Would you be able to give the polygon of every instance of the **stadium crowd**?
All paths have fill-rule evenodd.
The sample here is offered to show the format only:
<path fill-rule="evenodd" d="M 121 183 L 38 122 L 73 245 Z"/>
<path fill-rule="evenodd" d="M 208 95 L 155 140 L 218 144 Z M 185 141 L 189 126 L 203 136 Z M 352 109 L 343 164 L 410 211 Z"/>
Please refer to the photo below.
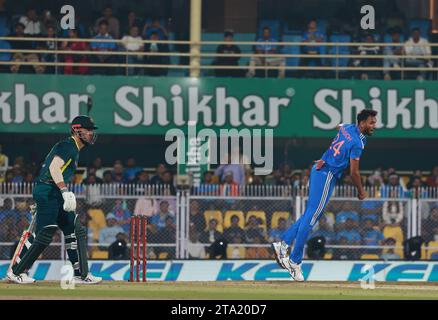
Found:
<path fill-rule="evenodd" d="M 339 77 L 363 79 L 427 79 L 433 77 L 433 73 L 426 70 L 437 64 L 430 57 L 433 52 L 428 39 L 429 33 L 424 28 L 414 27 L 399 13 L 395 20 L 390 17 L 372 33 L 359 32 L 357 26 L 343 22 L 341 18 L 330 22 L 319 19 L 311 19 L 299 30 L 280 30 L 277 23 L 260 21 L 258 35 L 254 34 L 254 39 L 258 44 L 247 49 L 233 43 L 236 32 L 232 30 L 225 30 L 223 39 L 227 44 L 218 45 L 215 51 L 219 54 L 230 53 L 254 53 L 250 60 L 234 56 L 218 56 L 213 59 L 203 58 L 203 64 L 219 65 L 214 74 L 219 77 L 265 77 L 274 74 L 280 78 L 288 76 L 328 78 L 334 76 L 334 72 L 325 70 L 306 70 L 302 72 L 288 71 L 284 66 L 332 66 L 337 68 L 346 66 L 365 67 L 382 67 L 383 71 L 353 70 L 336 72 Z M 52 14 L 47 10 L 38 10 L 31 8 L 19 15 L 12 16 L 6 9 L 5 1 L 0 1 L 0 36 L 13 36 L 16 40 L 0 40 L 0 49 L 26 50 L 31 49 L 48 50 L 44 53 L 0 52 L 0 61 L 29 62 L 57 62 L 72 63 L 61 66 L 35 64 L 25 65 L 16 64 L 0 66 L 0 72 L 9 73 L 34 73 L 132 75 L 165 76 L 170 70 L 159 65 L 184 64 L 187 59 L 172 60 L 166 53 L 187 50 L 184 46 L 175 46 L 159 42 L 143 43 L 142 40 L 171 40 L 171 25 L 167 20 L 156 17 L 140 17 L 135 11 L 131 11 L 125 16 L 121 16 L 109 6 L 105 7 L 100 15 L 92 22 L 84 22 L 77 12 L 76 17 L 76 30 L 62 30 L 59 25 L 60 17 Z M 341 46 L 323 47 L 320 42 L 359 42 L 357 47 Z M 122 40 L 120 42 L 76 41 L 55 42 L 52 38 L 111 40 Z M 114 65 L 110 67 L 77 65 L 73 63 L 113 64 L 127 63 L 127 68 Z M 308 57 L 294 58 L 275 57 L 278 53 L 313 55 Z M 280 67 L 277 72 L 270 72 L 254 69 L 260 65 Z M 307 43 L 301 46 L 291 45 L 280 46 L 273 43 L 282 41 Z M 97 54 L 83 54 L 59 53 L 60 50 L 77 51 L 93 51 Z M 399 71 L 401 66 L 425 68 L 423 70 L 404 72 Z M 19 41 L 24 37 L 42 37 L 48 40 L 28 41 Z M 338 53 L 340 58 L 322 58 L 317 55 Z M 359 54 L 360 58 L 351 59 L 341 57 L 348 54 Z M 156 65 L 153 67 L 129 67 L 130 64 Z M 243 68 L 229 69 L 221 69 L 220 66 L 239 66 Z M 378 42 L 385 42 L 390 45 L 384 47 L 374 44 Z M 372 58 L 376 55 L 386 55 L 383 59 Z M 259 54 L 274 54 L 267 59 Z M 163 53 L 163 55 L 148 55 L 147 53 Z M 139 53 L 131 55 L 123 54 L 124 52 Z"/>
<path fill-rule="evenodd" d="M 148 217 L 148 252 L 150 258 L 175 258 L 175 247 L 160 247 L 159 244 L 176 244 L 176 201 L 174 196 L 176 192 L 173 171 L 164 164 L 159 164 L 154 171 L 146 170 L 131 157 L 124 161 L 116 160 L 112 167 L 103 167 L 102 160 L 99 156 L 85 172 L 77 174 L 71 182 L 77 184 L 73 190 L 79 195 L 84 194 L 84 186 L 97 186 L 101 184 L 117 186 L 136 185 L 129 195 L 139 196 L 125 199 L 120 196 L 105 197 L 91 190 L 86 197 L 79 199 L 77 211 L 87 229 L 92 258 L 124 259 L 128 257 L 127 244 L 129 240 L 130 217 L 134 214 L 144 215 Z M 190 234 L 189 254 L 191 258 L 208 258 L 208 247 L 218 239 L 225 239 L 229 244 L 228 257 L 241 258 L 269 258 L 272 254 L 264 245 L 278 240 L 294 218 L 291 214 L 294 206 L 288 201 L 273 201 L 256 199 L 246 200 L 232 199 L 234 188 L 244 185 L 259 186 L 263 185 L 305 187 L 309 184 L 309 169 L 297 170 L 286 164 L 280 165 L 269 177 L 254 176 L 250 167 L 238 164 L 226 164 L 204 173 L 203 184 L 195 193 L 204 196 L 214 189 L 217 195 L 230 196 L 230 200 L 201 198 L 191 201 L 189 210 Z M 394 198 L 394 200 L 348 201 L 332 199 L 324 216 L 315 227 L 311 237 L 323 236 L 329 245 L 345 245 L 347 248 L 333 248 L 326 258 L 342 259 L 377 258 L 399 259 L 403 256 L 402 249 L 375 249 L 367 247 L 357 251 L 347 247 L 352 245 L 373 246 L 401 246 L 407 231 L 407 203 L 404 199 L 420 196 L 420 187 L 438 187 L 438 165 L 426 176 L 420 170 L 414 171 L 412 175 L 400 177 L 394 168 L 378 169 L 363 178 L 365 185 L 378 187 L 374 198 Z M 27 164 L 21 156 L 12 161 L 2 152 L 0 145 L 0 180 L 3 184 L 0 206 L 0 242 L 13 242 L 18 240 L 20 233 L 30 221 L 29 205 L 31 198 L 19 197 L 12 201 L 8 194 L 14 191 L 5 187 L 9 183 L 31 183 L 35 180 L 37 164 Z M 438 242 L 438 202 L 433 202 L 422 208 L 422 235 L 426 242 Z M 154 197 L 144 197 L 148 185 L 159 185 L 164 187 L 164 192 Z M 53 248 L 44 253 L 49 257 L 59 256 L 59 249 Z M 345 175 L 341 184 L 348 186 L 352 185 L 351 176 Z M 11 252 L 0 246 L 3 259 Z M 246 248 L 235 244 L 251 245 Z M 58 233 L 57 240 L 62 239 Z"/>

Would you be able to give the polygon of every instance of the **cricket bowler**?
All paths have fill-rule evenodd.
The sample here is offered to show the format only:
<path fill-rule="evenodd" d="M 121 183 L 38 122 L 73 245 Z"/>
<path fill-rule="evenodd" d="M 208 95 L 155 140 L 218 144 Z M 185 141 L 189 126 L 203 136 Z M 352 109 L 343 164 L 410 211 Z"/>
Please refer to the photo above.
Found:
<path fill-rule="evenodd" d="M 321 159 L 316 161 L 311 170 L 309 186 L 309 195 L 307 205 L 304 214 L 283 234 L 282 241 L 273 243 L 272 245 L 277 263 L 283 268 L 288 270 L 293 279 L 297 281 L 304 281 L 304 277 L 301 269 L 301 265 L 305 243 L 311 230 L 321 217 L 337 182 L 341 177 L 344 170 L 350 165 L 350 173 L 354 184 L 357 188 L 359 201 L 365 199 L 367 195 L 362 185 L 359 169 L 359 162 L 366 143 L 366 136 L 371 136 L 375 128 L 377 111 L 369 109 L 364 109 L 357 115 L 357 124 L 340 124 L 338 127 L 338 132 L 330 147 L 323 155 Z M 295 243 L 289 257 L 287 254 L 289 247 L 295 240 Z"/>
<path fill-rule="evenodd" d="M 74 284 L 95 284 L 101 282 L 102 278 L 94 276 L 89 272 L 88 267 L 86 232 L 75 212 L 76 208 L 76 199 L 74 193 L 67 189 L 66 184 L 75 173 L 79 158 L 80 149 L 95 143 L 97 136 L 95 132 L 97 128 L 91 118 L 87 116 L 81 115 L 74 118 L 71 124 L 71 136 L 58 142 L 53 147 L 46 157 L 37 178 L 33 193 L 33 198 L 36 204 L 35 225 L 35 231 L 30 235 L 18 256 L 14 258 L 15 262 L 7 273 L 7 280 L 13 283 L 22 284 L 34 283 L 36 281 L 28 275 L 28 271 L 44 250 L 50 245 L 53 236 L 59 227 L 64 234 L 67 253 L 74 270 Z"/>

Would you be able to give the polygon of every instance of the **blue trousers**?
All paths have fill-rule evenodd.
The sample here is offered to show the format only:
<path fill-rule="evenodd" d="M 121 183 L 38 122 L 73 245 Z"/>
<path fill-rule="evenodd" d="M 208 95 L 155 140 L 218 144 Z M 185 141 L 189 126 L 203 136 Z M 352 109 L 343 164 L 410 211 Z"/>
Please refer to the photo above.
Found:
<path fill-rule="evenodd" d="M 309 196 L 306 208 L 304 214 L 293 224 L 289 228 L 283 235 L 282 240 L 291 246 L 295 239 L 295 244 L 291 253 L 290 258 L 293 262 L 299 264 L 302 260 L 304 247 L 306 243 L 309 234 L 314 225 L 318 222 L 323 213 L 326 206 L 332 193 L 333 189 L 336 184 L 337 179 L 330 170 L 328 170 L 325 166 L 319 170 L 316 170 L 315 164 L 311 170 L 309 186 Z"/>

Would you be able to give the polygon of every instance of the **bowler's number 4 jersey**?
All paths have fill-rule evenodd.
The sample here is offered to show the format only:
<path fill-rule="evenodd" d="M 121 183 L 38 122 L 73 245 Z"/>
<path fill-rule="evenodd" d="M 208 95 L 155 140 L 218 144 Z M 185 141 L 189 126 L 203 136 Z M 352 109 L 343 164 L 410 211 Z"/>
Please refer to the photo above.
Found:
<path fill-rule="evenodd" d="M 61 168 L 62 175 L 65 182 L 68 183 L 74 174 L 76 170 L 79 158 L 79 148 L 74 138 L 70 137 L 56 143 L 46 157 L 42 166 L 38 177 L 37 178 L 37 182 L 40 182 L 48 184 L 54 184 L 54 182 L 49 171 L 49 167 L 54 157 L 57 156 L 61 158 L 64 162 L 64 164 Z"/>
<path fill-rule="evenodd" d="M 326 164 L 333 173 L 333 174 L 339 178 L 342 174 L 343 170 L 348 167 L 351 159 L 355 159 L 359 160 L 360 158 L 366 143 L 366 139 L 357 126 L 353 124 L 341 124 L 338 132 L 327 151 L 323 155 L 321 159 L 325 161 Z"/>

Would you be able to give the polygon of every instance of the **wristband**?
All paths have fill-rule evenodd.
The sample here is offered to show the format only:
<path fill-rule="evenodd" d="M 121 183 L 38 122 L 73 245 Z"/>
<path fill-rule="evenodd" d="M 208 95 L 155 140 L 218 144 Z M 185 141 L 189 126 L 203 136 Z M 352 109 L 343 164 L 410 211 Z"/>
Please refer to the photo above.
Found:
<path fill-rule="evenodd" d="M 67 187 L 64 187 L 60 189 L 61 193 L 68 192 L 68 191 Z"/>

